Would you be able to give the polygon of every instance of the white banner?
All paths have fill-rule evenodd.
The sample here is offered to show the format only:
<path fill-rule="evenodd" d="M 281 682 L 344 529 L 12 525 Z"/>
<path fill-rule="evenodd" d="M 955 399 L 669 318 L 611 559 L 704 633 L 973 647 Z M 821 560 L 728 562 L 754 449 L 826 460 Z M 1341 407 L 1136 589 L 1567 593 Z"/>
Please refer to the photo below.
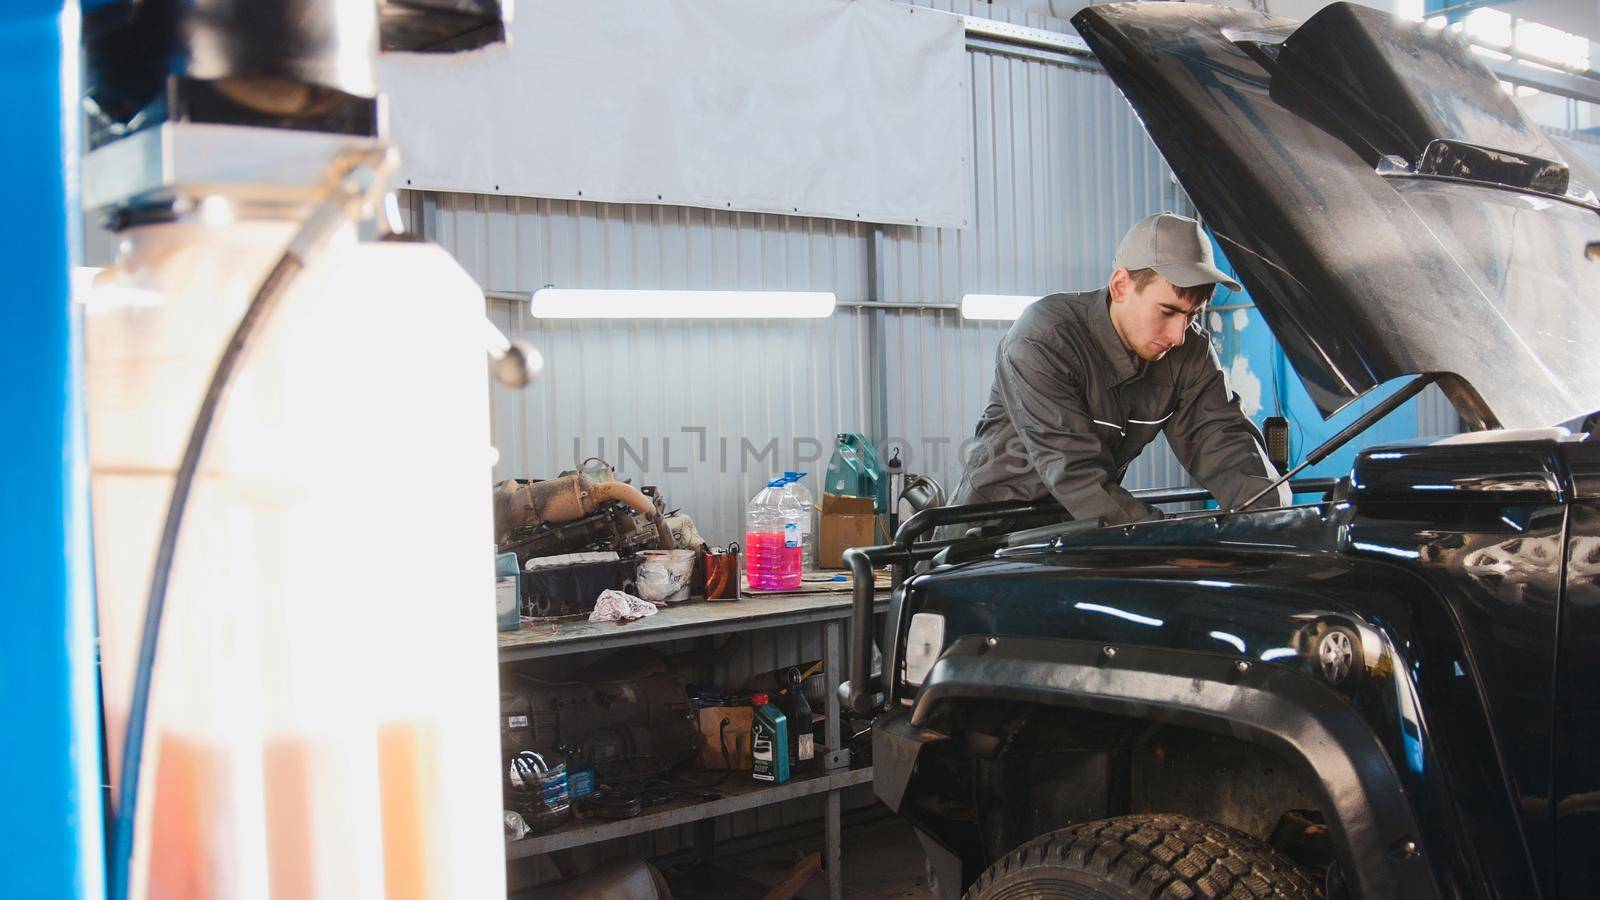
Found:
<path fill-rule="evenodd" d="M 966 50 L 960 17 L 882 0 L 524 0 L 517 5 L 508 44 L 454 55 L 384 54 L 379 82 L 389 98 L 391 133 L 403 156 L 397 186 L 418 189 L 618 202 L 654 203 L 891 223 L 962 227 L 971 219 L 972 186 Z"/>

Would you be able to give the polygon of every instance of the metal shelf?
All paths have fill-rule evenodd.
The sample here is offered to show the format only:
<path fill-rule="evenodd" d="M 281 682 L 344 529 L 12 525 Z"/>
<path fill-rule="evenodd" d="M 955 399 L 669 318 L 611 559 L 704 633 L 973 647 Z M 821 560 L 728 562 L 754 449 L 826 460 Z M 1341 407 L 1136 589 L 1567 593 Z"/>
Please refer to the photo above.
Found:
<path fill-rule="evenodd" d="M 818 590 L 801 593 L 748 595 L 737 601 L 692 601 L 668 606 L 652 616 L 620 626 L 609 622 L 594 623 L 579 618 L 551 623 L 533 623 L 498 635 L 498 655 L 502 663 L 549 657 L 755 629 L 783 627 L 820 622 L 848 620 L 853 602 L 848 592 Z M 874 603 L 880 612 L 887 608 L 888 590 L 880 590 Z"/>
<path fill-rule="evenodd" d="M 506 843 L 506 857 L 514 859 L 552 852 L 694 822 L 870 782 L 872 777 L 872 767 L 804 777 L 776 785 L 765 785 L 753 780 L 747 772 L 731 772 L 728 782 L 706 792 L 723 795 L 714 800 L 689 799 L 671 802 L 663 808 L 628 819 L 616 820 L 593 819 L 569 822 L 553 831 Z"/>
<path fill-rule="evenodd" d="M 818 751 L 823 760 L 834 759 L 842 745 L 838 688 L 845 661 L 845 633 L 854 605 L 847 584 L 810 585 L 795 593 L 747 593 L 742 600 L 674 604 L 649 617 L 621 626 L 578 619 L 525 625 L 520 630 L 500 633 L 498 654 L 501 664 L 629 646 L 750 630 L 818 623 L 822 624 L 826 697 L 826 737 Z M 713 818 L 812 795 L 826 796 L 823 855 L 830 899 L 842 899 L 840 822 L 842 789 L 872 781 L 871 767 L 838 770 L 769 786 L 754 781 L 747 772 L 732 772 L 727 782 L 705 791 L 717 799 L 687 798 L 666 803 L 635 818 L 611 821 L 594 819 L 570 822 L 552 831 L 505 844 L 508 861 L 696 822 L 696 841 L 708 860 L 714 833 L 709 827 Z M 875 612 L 887 609 L 889 583 L 886 574 L 878 579 Z"/>

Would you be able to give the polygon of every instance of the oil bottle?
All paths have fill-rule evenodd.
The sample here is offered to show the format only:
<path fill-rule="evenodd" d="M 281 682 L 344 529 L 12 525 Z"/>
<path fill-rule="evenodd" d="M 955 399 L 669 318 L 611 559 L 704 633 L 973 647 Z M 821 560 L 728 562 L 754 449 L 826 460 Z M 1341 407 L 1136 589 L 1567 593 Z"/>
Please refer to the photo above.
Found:
<path fill-rule="evenodd" d="M 786 715 L 775 705 L 770 703 L 768 695 L 763 692 L 752 696 L 754 711 L 752 723 L 752 776 L 757 780 L 776 784 L 788 781 L 791 776 L 789 753 L 789 730 Z"/>
<path fill-rule="evenodd" d="M 788 743 L 790 768 L 794 775 L 808 774 L 816 769 L 816 759 L 813 729 L 813 714 L 803 689 L 803 677 L 799 667 L 790 667 L 785 675 L 789 685 L 782 703 L 790 734 Z"/>

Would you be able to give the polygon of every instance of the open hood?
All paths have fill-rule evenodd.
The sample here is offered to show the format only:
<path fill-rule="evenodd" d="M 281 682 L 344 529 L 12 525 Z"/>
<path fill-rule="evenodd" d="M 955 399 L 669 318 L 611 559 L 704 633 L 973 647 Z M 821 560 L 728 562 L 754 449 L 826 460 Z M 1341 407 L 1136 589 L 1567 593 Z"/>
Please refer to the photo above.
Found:
<path fill-rule="evenodd" d="M 1125 95 L 1224 249 L 1325 417 L 1388 378 L 1419 373 L 1448 373 L 1441 384 L 1473 427 L 1537 427 L 1600 410 L 1600 263 L 1585 259 L 1585 246 L 1600 239 L 1599 178 L 1580 160 L 1534 126 L 1466 46 L 1432 29 L 1349 3 L 1327 6 L 1303 24 L 1250 11 L 1185 3 L 1129 3 L 1085 8 L 1072 21 Z"/>

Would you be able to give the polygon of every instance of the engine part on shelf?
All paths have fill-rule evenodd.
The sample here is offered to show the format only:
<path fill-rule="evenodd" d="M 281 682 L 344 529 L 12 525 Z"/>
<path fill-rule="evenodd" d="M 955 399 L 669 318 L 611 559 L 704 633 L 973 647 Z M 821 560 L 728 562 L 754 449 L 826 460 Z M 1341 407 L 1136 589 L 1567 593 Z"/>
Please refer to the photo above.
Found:
<path fill-rule="evenodd" d="M 698 550 L 706 541 L 699 531 L 694 521 L 688 514 L 676 513 L 665 518 L 666 523 L 673 537 L 676 548 Z"/>
<path fill-rule="evenodd" d="M 631 485 L 621 481 L 608 481 L 597 484 L 582 474 L 574 474 L 546 480 L 508 480 L 497 485 L 494 492 L 494 515 L 496 540 L 503 550 L 511 549 L 509 544 L 526 542 L 540 526 L 558 526 L 582 521 L 599 513 L 608 502 L 620 502 L 633 512 L 649 521 L 656 530 L 656 549 L 673 549 L 672 538 L 658 503 Z M 568 552 L 585 548 L 581 546 L 565 546 L 549 552 Z M 623 548 L 614 546 L 599 549 L 615 549 L 622 553 Z"/>
<path fill-rule="evenodd" d="M 502 678 L 501 707 L 502 751 L 508 758 L 529 750 L 549 756 L 563 747 L 575 749 L 593 764 L 602 784 L 613 784 L 654 777 L 681 765 L 694 755 L 700 742 L 699 722 L 691 709 L 684 683 L 669 673 L 659 672 L 633 678 L 605 681 L 549 682 L 507 671 Z"/>
<path fill-rule="evenodd" d="M 585 459 L 576 471 L 592 480 L 596 484 L 617 480 L 614 469 L 609 462 L 598 456 L 592 456 Z M 573 474 L 571 470 L 560 472 L 561 476 Z"/>
<path fill-rule="evenodd" d="M 660 537 L 653 521 L 617 501 L 603 505 L 597 512 L 577 521 L 557 526 L 544 525 L 515 527 L 506 538 L 497 544 L 500 552 L 515 552 L 521 565 L 534 558 L 590 550 L 612 550 L 621 554 L 630 554 L 642 549 L 659 548 Z"/>
<path fill-rule="evenodd" d="M 522 609 L 526 615 L 537 617 L 557 616 L 588 612 L 592 610 L 599 595 L 607 589 L 637 595 L 638 570 L 641 562 L 639 558 L 627 558 L 534 567 L 521 573 Z"/>
<path fill-rule="evenodd" d="M 639 489 L 641 494 L 650 500 L 654 506 L 658 514 L 664 518 L 669 515 L 666 504 L 665 498 L 661 495 L 658 487 L 653 485 L 644 485 Z M 676 510 L 671 514 L 677 514 Z"/>

